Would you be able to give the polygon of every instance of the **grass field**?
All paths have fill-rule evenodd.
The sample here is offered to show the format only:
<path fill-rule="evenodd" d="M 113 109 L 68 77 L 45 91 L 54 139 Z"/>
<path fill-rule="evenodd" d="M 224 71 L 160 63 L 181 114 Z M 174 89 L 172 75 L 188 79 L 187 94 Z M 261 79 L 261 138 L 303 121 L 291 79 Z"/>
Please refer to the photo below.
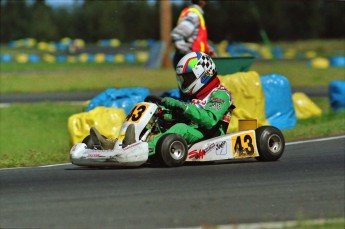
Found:
<path fill-rule="evenodd" d="M 1 65 L 0 88 L 0 93 L 26 93 L 53 92 L 94 91 L 102 91 L 107 88 L 112 87 L 116 88 L 129 87 L 145 87 L 153 89 L 167 89 L 176 88 L 176 81 L 173 69 L 146 69 L 139 65 L 115 65 L 107 63 L 101 64 L 24 64 L 10 63 Z M 280 74 L 288 78 L 292 87 L 316 87 L 327 86 L 333 80 L 344 80 L 344 69 L 338 68 L 318 69 L 307 67 L 305 61 L 283 61 L 269 62 L 255 61 L 250 70 L 258 72 L 261 75 L 276 73 Z"/>
<path fill-rule="evenodd" d="M 107 63 L 101 64 L 53 64 L 41 63 L 33 64 L 1 63 L 0 74 L 0 93 L 26 93 L 52 92 L 100 91 L 112 87 L 120 88 L 125 87 L 146 87 L 152 89 L 167 89 L 176 88 L 175 72 L 171 69 L 146 69 L 139 65 L 119 65 Z M 69 142 L 69 134 L 67 128 L 67 119 L 71 115 L 82 111 L 82 105 L 66 103 L 34 103 L 32 104 L 13 104 L 8 107 L 0 108 L 0 158 L 1 156 L 0 167 L 8 167 L 38 165 L 44 164 L 68 162 L 68 153 L 71 146 Z M 327 87 L 332 80 L 345 80 L 344 69 L 338 68 L 316 69 L 308 67 L 305 60 L 291 61 L 255 61 L 250 70 L 256 71 L 261 75 L 276 73 L 286 76 L 289 80 L 292 87 Z M 332 112 L 329 106 L 329 102 L 327 97 L 311 99 L 323 110 L 323 116 L 304 120 L 299 120 L 295 128 L 283 132 L 287 141 L 309 138 L 345 134 L 345 112 Z M 329 53 L 328 47 L 338 47 L 339 43 L 326 45 L 319 41 L 311 44 Z"/>
<path fill-rule="evenodd" d="M 0 109 L 1 120 L 0 125 L 0 152 L 1 158 L 0 167 L 8 167 L 23 166 L 44 164 L 68 162 L 68 153 L 70 148 L 68 131 L 67 126 L 67 120 L 70 115 L 81 112 L 81 106 L 75 105 L 68 103 L 36 103 L 34 104 L 16 104 Z"/>

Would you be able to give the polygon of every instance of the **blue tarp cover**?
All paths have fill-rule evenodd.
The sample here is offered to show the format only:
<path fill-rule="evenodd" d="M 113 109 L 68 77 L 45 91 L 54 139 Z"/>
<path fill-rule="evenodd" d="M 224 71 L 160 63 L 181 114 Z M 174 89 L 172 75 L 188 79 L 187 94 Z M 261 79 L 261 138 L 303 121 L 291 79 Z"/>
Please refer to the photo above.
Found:
<path fill-rule="evenodd" d="M 145 88 L 109 88 L 104 91 L 92 99 L 85 111 L 89 111 L 99 106 L 111 107 L 116 108 L 122 108 L 124 109 L 126 114 L 128 114 L 133 106 L 137 103 L 140 102 L 144 101 L 144 100 L 150 93 L 149 89 Z"/>
<path fill-rule="evenodd" d="M 292 98 L 292 94 L 290 84 L 286 77 L 278 74 L 270 74 L 261 76 L 261 82 L 265 97 L 265 106 L 266 118 L 269 123 L 273 126 L 275 126 L 282 130 L 292 128 L 296 125 L 297 120 L 296 117 Z"/>
<path fill-rule="evenodd" d="M 176 89 L 172 89 L 164 92 L 159 96 L 163 98 L 166 97 L 171 97 L 176 99 L 180 99 L 181 98 L 180 91 L 178 88 Z"/>

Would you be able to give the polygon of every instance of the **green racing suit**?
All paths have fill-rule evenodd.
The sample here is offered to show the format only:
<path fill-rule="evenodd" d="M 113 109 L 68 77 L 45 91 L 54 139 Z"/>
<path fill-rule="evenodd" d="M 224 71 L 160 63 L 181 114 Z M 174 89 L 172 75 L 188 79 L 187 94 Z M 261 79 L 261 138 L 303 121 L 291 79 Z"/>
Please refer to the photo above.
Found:
<path fill-rule="evenodd" d="M 182 109 L 183 114 L 189 121 L 185 123 L 177 123 L 171 127 L 165 132 L 154 137 L 152 141 L 149 142 L 149 147 L 151 152 L 150 155 L 153 155 L 157 142 L 163 134 L 174 133 L 180 135 L 186 140 L 187 144 L 195 143 L 215 132 L 219 131 L 219 135 L 223 135 L 226 131 L 223 130 L 222 125 L 218 125 L 222 120 L 228 122 L 230 121 L 231 109 L 233 102 L 230 92 L 226 88 L 220 85 L 215 88 L 207 95 L 202 99 L 193 99 L 190 103 L 186 103 L 169 98 L 175 104 L 179 104 L 175 107 Z M 174 108 L 174 106 L 170 106 L 170 108 Z M 227 117 L 227 121 L 223 119 Z"/>

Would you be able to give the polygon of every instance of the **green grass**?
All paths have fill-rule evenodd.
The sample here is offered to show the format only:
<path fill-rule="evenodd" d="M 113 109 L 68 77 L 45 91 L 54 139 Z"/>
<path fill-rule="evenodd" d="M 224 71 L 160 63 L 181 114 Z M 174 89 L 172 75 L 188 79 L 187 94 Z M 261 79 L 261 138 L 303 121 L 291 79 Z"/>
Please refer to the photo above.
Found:
<path fill-rule="evenodd" d="M 107 88 L 113 87 L 117 88 L 128 87 L 143 87 L 161 89 L 168 89 L 176 87 L 176 81 L 173 69 L 161 69 L 157 70 L 149 69 L 145 69 L 139 65 L 119 65 L 106 63 L 102 64 L 82 64 L 78 63 L 74 64 L 42 64 L 38 65 L 32 64 L 21 64 L 11 63 L 9 64 L 2 64 L 0 80 L 1 80 L 0 91 L 2 93 L 58 92 L 87 91 L 101 91 Z"/>
<path fill-rule="evenodd" d="M 327 223 L 326 221 L 326 223 L 319 225 L 315 225 L 303 224 L 297 225 L 293 227 L 286 227 L 286 229 L 288 228 L 293 229 L 339 229 L 344 228 L 344 222 L 332 223 L 333 222 Z"/>
<path fill-rule="evenodd" d="M 102 91 L 107 88 L 113 87 L 117 88 L 128 87 L 145 87 L 153 89 L 167 89 L 176 88 L 176 81 L 173 69 L 148 69 L 144 68 L 140 65 L 119 65 L 106 63 L 102 64 L 83 64 L 79 63 L 73 64 L 48 64 L 44 63 L 38 64 L 24 64 L 10 63 L 6 64 L 2 63 L 0 73 L 0 93 L 61 92 L 84 91 Z M 304 61 L 287 61 L 267 62 L 257 61 L 252 65 L 251 70 L 255 71 L 262 75 L 273 73 L 277 73 L 287 77 L 292 87 L 317 87 L 328 86 L 332 80 L 345 80 L 344 69 L 340 68 L 317 69 L 308 67 Z"/>
<path fill-rule="evenodd" d="M 319 117 L 314 117 L 306 119 L 301 119 L 297 121 L 297 124 L 293 129 L 283 130 L 284 136 L 288 141 L 306 139 L 310 138 L 331 136 L 345 134 L 345 110 L 341 111 L 334 112 L 331 108 L 327 97 L 314 97 L 310 98 L 322 111 L 322 115 Z"/>
<path fill-rule="evenodd" d="M 303 120 L 299 120 L 296 126 L 292 129 L 287 130 L 283 131 L 284 135 L 287 140 L 298 140 L 319 137 L 324 137 L 345 134 L 345 111 L 340 111 L 338 112 L 327 112 L 320 117 L 315 117 Z"/>
<path fill-rule="evenodd" d="M 28 53 L 40 55 L 48 52 L 42 51 L 40 50 L 35 47 L 30 47 L 32 48 L 27 47 L 23 47 L 19 48 L 8 47 L 7 45 L 1 45 L 0 53 L 3 54 L 18 55 L 16 54 Z"/>
<path fill-rule="evenodd" d="M 273 47 L 274 46 L 279 46 L 283 48 L 283 50 L 286 50 L 291 49 L 296 50 L 300 52 L 314 51 L 319 55 L 317 56 L 327 57 L 331 57 L 334 55 L 344 55 L 345 50 L 345 46 L 344 41 L 343 39 L 317 40 L 318 39 L 314 40 L 300 40 L 285 42 L 272 42 Z"/>
<path fill-rule="evenodd" d="M 41 165 L 55 163 L 69 162 L 68 154 L 71 146 L 69 139 L 69 134 L 67 128 L 67 123 L 69 116 L 82 112 L 82 104 L 58 103 L 34 103 L 32 104 L 14 104 L 8 107 L 0 108 L 0 130 L 1 128 L 0 137 L 0 167 L 13 167 L 20 166 Z M 331 112 L 327 102 L 327 98 L 319 98 L 314 101 L 324 112 L 322 116 L 305 120 L 299 120 L 295 128 L 283 131 L 285 137 L 287 141 L 302 139 L 313 137 L 329 136 L 341 134 L 345 134 L 344 123 L 345 111 L 337 112 Z"/>
<path fill-rule="evenodd" d="M 67 162 L 68 160 L 68 153 L 70 148 L 68 131 L 67 126 L 67 120 L 70 115 L 81 112 L 81 105 L 79 106 L 67 103 L 35 103 L 31 104 L 14 104 L 8 107 L 0 108 L 0 116 L 1 120 L 0 125 L 0 156 L 1 158 L 0 167 L 8 167 L 25 166 Z"/>
<path fill-rule="evenodd" d="M 286 222 L 284 226 L 282 227 L 271 227 L 269 228 L 273 228 L 295 229 L 337 229 L 344 228 L 344 223 L 345 223 L 344 219 L 338 218 L 340 219 L 336 219 L 316 220 L 298 220 L 295 222 Z M 266 227 L 261 227 L 264 228 Z"/>

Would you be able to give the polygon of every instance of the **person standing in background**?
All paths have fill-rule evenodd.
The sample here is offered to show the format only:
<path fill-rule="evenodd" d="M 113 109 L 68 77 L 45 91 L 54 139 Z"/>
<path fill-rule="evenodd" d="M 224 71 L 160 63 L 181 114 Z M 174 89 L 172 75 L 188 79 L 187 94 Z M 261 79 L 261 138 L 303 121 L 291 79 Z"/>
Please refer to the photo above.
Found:
<path fill-rule="evenodd" d="M 218 56 L 215 51 L 208 43 L 208 37 L 207 30 L 204 18 L 204 13 L 203 9 L 206 4 L 206 0 L 191 0 L 192 5 L 183 9 L 179 17 L 176 27 L 172 30 L 171 35 L 172 41 L 175 47 L 175 53 L 173 59 L 173 67 L 176 68 L 177 64 L 182 57 L 188 53 L 193 52 L 203 52 L 207 54 L 212 57 Z"/>

